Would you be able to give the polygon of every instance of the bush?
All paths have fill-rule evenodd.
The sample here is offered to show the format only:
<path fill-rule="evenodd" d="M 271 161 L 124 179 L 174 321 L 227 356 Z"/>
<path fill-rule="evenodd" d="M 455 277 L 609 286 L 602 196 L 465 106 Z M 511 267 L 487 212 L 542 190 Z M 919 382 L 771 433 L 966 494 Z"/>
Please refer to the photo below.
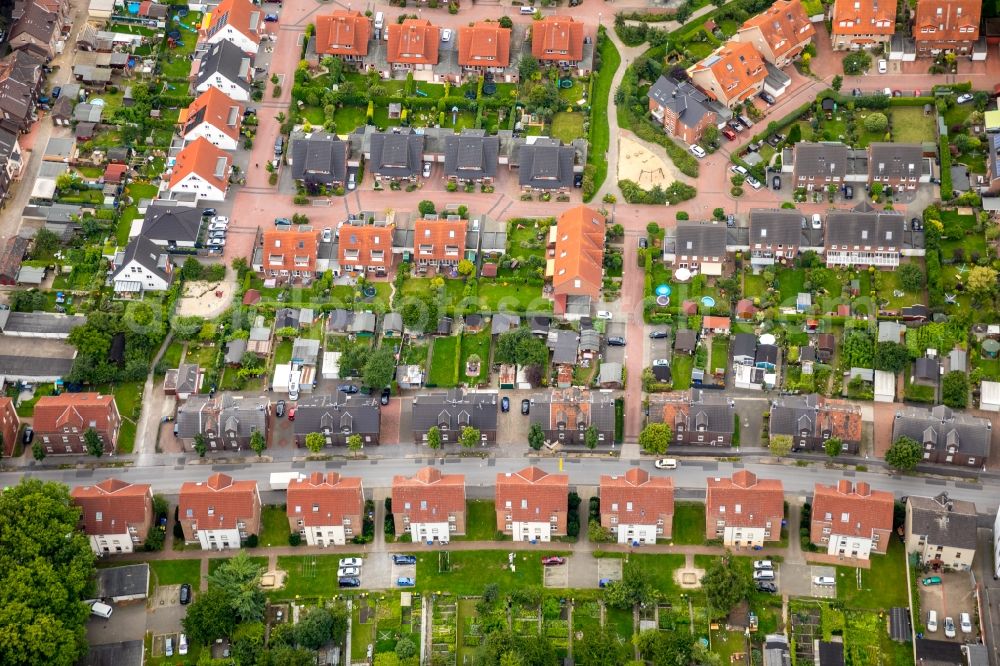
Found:
<path fill-rule="evenodd" d="M 246 548 L 256 548 L 259 542 L 259 538 L 257 534 L 251 534 L 247 537 L 246 544 Z"/>
<path fill-rule="evenodd" d="M 872 59 L 868 53 L 862 52 L 855 52 L 846 56 L 843 61 L 844 73 L 848 75 L 858 75 L 869 69 L 871 65 Z"/>
<path fill-rule="evenodd" d="M 875 112 L 868 115 L 864 120 L 864 125 L 866 130 L 873 133 L 880 133 L 885 131 L 888 126 L 888 119 L 886 115 L 882 113 Z"/>
<path fill-rule="evenodd" d="M 295 547 L 300 545 L 302 540 L 300 533 L 296 532 L 290 532 L 288 539 L 289 545 Z"/>

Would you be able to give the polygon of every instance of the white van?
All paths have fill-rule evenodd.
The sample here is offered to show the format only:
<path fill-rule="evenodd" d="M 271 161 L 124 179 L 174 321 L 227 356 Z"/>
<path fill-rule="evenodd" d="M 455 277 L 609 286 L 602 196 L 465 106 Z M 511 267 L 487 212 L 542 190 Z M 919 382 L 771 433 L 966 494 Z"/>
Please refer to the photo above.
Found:
<path fill-rule="evenodd" d="M 166 657 L 172 657 L 174 654 L 174 643 L 172 637 L 167 637 L 165 640 L 165 644 L 164 653 Z"/>
<path fill-rule="evenodd" d="M 375 13 L 374 18 L 374 28 L 381 31 L 384 26 L 384 13 L 380 11 Z"/>
<path fill-rule="evenodd" d="M 927 632 L 936 632 L 938 628 L 938 618 L 936 610 L 930 610 L 928 614 L 928 618 L 926 626 Z"/>
<path fill-rule="evenodd" d="M 758 570 L 753 572 L 753 581 L 775 581 L 775 572 L 772 570 Z"/>
<path fill-rule="evenodd" d="M 532 6 L 524 5 L 520 7 L 519 13 L 523 15 L 533 15 L 535 12 L 535 8 Z"/>
<path fill-rule="evenodd" d="M 91 614 L 95 616 L 101 617 L 106 619 L 110 618 L 113 612 L 113 608 L 109 605 L 98 601 L 93 603 L 91 607 Z"/>
<path fill-rule="evenodd" d="M 188 655 L 188 642 L 185 634 L 181 633 L 179 638 L 178 647 L 178 655 Z"/>

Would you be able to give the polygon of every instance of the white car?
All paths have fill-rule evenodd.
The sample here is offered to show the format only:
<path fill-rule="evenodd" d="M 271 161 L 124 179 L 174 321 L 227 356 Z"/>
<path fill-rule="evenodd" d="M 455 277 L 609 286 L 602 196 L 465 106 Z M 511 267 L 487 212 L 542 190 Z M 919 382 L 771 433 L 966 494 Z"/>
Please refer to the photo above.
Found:
<path fill-rule="evenodd" d="M 659 459 L 655 461 L 654 466 L 657 469 L 676 469 L 678 465 L 677 460 L 672 458 L 665 458 L 663 459 Z"/>
<path fill-rule="evenodd" d="M 952 617 L 946 617 L 944 624 L 944 633 L 947 638 L 954 638 L 956 635 L 956 631 L 954 622 Z"/>
<path fill-rule="evenodd" d="M 927 632 L 936 632 L 938 628 L 938 621 L 937 614 L 936 610 L 931 610 L 928 614 L 928 618 L 926 626 Z"/>
<path fill-rule="evenodd" d="M 338 570 L 338 577 L 354 577 L 360 575 L 360 567 L 339 567 Z"/>
<path fill-rule="evenodd" d="M 209 239 L 224 239 L 226 235 L 226 231 L 224 230 L 209 231 Z"/>
<path fill-rule="evenodd" d="M 969 93 L 965 93 L 958 96 L 956 100 L 956 104 L 964 104 L 970 102 L 974 99 L 973 95 Z"/>
<path fill-rule="evenodd" d="M 773 569 L 773 562 L 770 560 L 756 560 L 753 564 L 754 570 L 769 570 Z"/>
<path fill-rule="evenodd" d="M 226 216 L 217 215 L 212 218 L 211 222 L 215 224 L 221 224 L 228 225 L 230 219 Z"/>
<path fill-rule="evenodd" d="M 817 586 L 831 586 L 835 585 L 835 578 L 832 576 L 818 576 L 813 578 L 813 584 Z"/>
<path fill-rule="evenodd" d="M 219 231 L 224 232 L 228 230 L 228 225 L 219 223 L 211 223 L 207 229 L 211 232 L 215 232 Z"/>
<path fill-rule="evenodd" d="M 347 189 L 353 191 L 356 187 L 356 172 L 350 172 L 349 176 Z"/>
<path fill-rule="evenodd" d="M 207 244 L 211 247 L 216 247 L 220 248 L 225 246 L 225 238 L 210 238 Z"/>
<path fill-rule="evenodd" d="M 744 176 L 748 175 L 747 169 L 740 165 L 736 164 L 730 167 L 730 170 L 735 173 Z"/>
<path fill-rule="evenodd" d="M 453 33 L 452 29 L 448 28 L 444 28 L 441 33 L 441 41 L 445 42 L 449 42 L 451 40 Z"/>
<path fill-rule="evenodd" d="M 188 642 L 185 634 L 180 634 L 178 646 L 178 655 L 188 655 Z"/>
<path fill-rule="evenodd" d="M 960 628 L 963 633 L 972 633 L 972 626 L 970 614 L 966 612 L 960 613 L 960 620 L 959 624 Z"/>
<path fill-rule="evenodd" d="M 887 74 L 887 61 L 884 59 L 879 59 L 878 62 L 878 70 L 879 74 Z"/>
<path fill-rule="evenodd" d="M 775 572 L 772 570 L 756 570 L 753 574 L 753 581 L 775 581 Z"/>
<path fill-rule="evenodd" d="M 814 213 L 812 216 L 812 229 L 822 229 L 822 219 L 820 213 Z"/>
<path fill-rule="evenodd" d="M 423 175 L 425 178 L 429 178 L 431 174 L 431 163 L 429 162 L 425 162 L 423 168 Z"/>
<path fill-rule="evenodd" d="M 761 183 L 756 179 L 752 176 L 747 175 L 744 181 L 754 189 L 757 190 L 761 188 Z"/>
<path fill-rule="evenodd" d="M 333 237 L 332 227 L 325 227 L 322 232 L 322 242 L 331 242 Z"/>
<path fill-rule="evenodd" d="M 652 367 L 658 367 L 669 366 L 669 360 L 664 358 L 654 359 L 652 363 Z"/>
<path fill-rule="evenodd" d="M 601 310 L 596 313 L 597 318 L 606 320 L 610 320 L 614 317 L 610 311 Z"/>
<path fill-rule="evenodd" d="M 344 558 L 340 559 L 338 565 L 340 568 L 349 567 L 361 567 L 363 564 L 363 560 L 360 558 L 353 558 Z"/>
<path fill-rule="evenodd" d="M 707 154 L 705 150 L 701 146 L 693 143 L 690 147 L 690 152 L 699 158 L 704 158 Z"/>

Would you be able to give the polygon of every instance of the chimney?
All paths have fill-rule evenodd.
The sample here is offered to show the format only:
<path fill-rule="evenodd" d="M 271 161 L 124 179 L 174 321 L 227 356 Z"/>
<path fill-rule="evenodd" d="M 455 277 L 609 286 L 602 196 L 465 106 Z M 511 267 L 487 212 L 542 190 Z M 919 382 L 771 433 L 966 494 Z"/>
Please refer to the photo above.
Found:
<path fill-rule="evenodd" d="M 843 478 L 842 480 L 838 481 L 837 487 L 839 492 L 842 494 L 850 494 L 852 490 L 852 482 Z"/>
<path fill-rule="evenodd" d="M 857 495 L 866 497 L 870 496 L 871 492 L 870 485 L 866 482 L 858 482 L 855 486 L 855 491 Z"/>

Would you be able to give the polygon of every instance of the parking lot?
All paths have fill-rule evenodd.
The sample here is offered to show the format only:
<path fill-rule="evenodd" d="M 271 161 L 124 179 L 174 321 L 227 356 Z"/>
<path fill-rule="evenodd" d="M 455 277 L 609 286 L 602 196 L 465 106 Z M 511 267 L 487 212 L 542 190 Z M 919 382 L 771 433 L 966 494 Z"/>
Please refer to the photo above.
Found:
<path fill-rule="evenodd" d="M 545 588 L 565 588 L 569 587 L 569 577 L 571 562 L 578 558 L 569 557 L 566 564 L 549 566 L 543 567 L 543 583 Z"/>
<path fill-rule="evenodd" d="M 792 565 L 782 565 L 777 568 L 775 582 L 778 587 L 778 592 L 789 596 L 810 597 L 826 599 L 835 599 L 837 595 L 837 585 L 846 584 L 854 584 L 854 581 L 846 581 L 838 578 L 835 585 L 814 585 L 814 579 L 818 577 L 836 577 L 836 567 L 826 566 L 794 564 Z"/>
<path fill-rule="evenodd" d="M 623 562 L 621 558 L 614 557 L 614 558 L 609 557 L 607 558 L 597 558 L 597 584 L 602 580 L 607 579 L 613 581 L 621 580 L 622 576 Z"/>
<path fill-rule="evenodd" d="M 86 626 L 88 644 L 97 645 L 115 643 L 131 640 L 142 640 L 147 628 L 146 606 L 142 601 L 123 605 L 112 604 L 114 610 L 111 617 L 107 619 L 91 615 Z"/>
<path fill-rule="evenodd" d="M 918 622 L 926 627 L 929 612 L 933 610 L 937 612 L 938 629 L 933 634 L 934 640 L 949 640 L 959 642 L 965 642 L 978 635 L 978 619 L 976 615 L 976 604 L 968 573 L 953 572 L 955 573 L 931 573 L 923 575 L 921 579 L 936 576 L 941 577 L 942 583 L 937 585 L 925 585 L 918 583 L 921 617 Z M 972 624 L 972 632 L 964 635 L 960 627 L 960 616 L 962 612 L 969 613 Z M 952 617 L 956 627 L 956 635 L 953 639 L 946 637 L 944 632 L 945 618 Z"/>
<path fill-rule="evenodd" d="M 615 346 L 605 343 L 604 354 L 603 361 L 625 363 L 625 353 L 626 347 L 622 346 Z M 626 340 L 626 332 L 627 328 L 625 323 L 613 321 L 606 325 L 606 340 L 616 336 Z"/>
<path fill-rule="evenodd" d="M 391 577 L 391 587 L 398 587 L 397 582 L 400 577 L 407 577 L 416 581 L 416 564 L 402 565 L 394 563 L 390 555 L 387 559 L 390 565 Z"/>

